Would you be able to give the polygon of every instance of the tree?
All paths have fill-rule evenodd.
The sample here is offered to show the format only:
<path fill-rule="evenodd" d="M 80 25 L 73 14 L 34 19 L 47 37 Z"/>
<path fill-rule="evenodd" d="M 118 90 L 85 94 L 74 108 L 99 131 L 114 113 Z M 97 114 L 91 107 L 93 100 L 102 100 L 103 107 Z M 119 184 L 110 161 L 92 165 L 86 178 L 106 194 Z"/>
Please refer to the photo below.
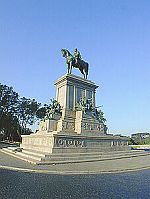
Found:
<path fill-rule="evenodd" d="M 21 137 L 20 135 L 23 133 L 27 133 L 28 135 L 31 130 L 27 128 L 27 125 L 32 125 L 38 118 L 36 114 L 41 104 L 39 103 L 34 99 L 29 99 L 24 97 L 20 98 L 19 99 L 19 94 L 14 91 L 12 87 L 7 86 L 0 83 L 0 132 L 2 132 L 5 138 L 6 138 L 10 140 L 16 139 L 20 139 Z"/>
<path fill-rule="evenodd" d="M 18 105 L 18 114 L 17 114 L 19 122 L 23 130 L 25 130 L 27 127 L 27 125 L 33 125 L 33 124 L 37 119 L 36 114 L 41 104 L 39 103 L 34 99 L 30 100 L 32 99 L 28 99 L 24 97 L 22 98 L 20 98 Z"/>
<path fill-rule="evenodd" d="M 0 130 L 3 134 L 4 136 L 9 138 L 9 140 L 12 136 L 12 132 L 18 128 L 18 122 L 16 118 L 17 112 L 18 97 L 18 93 L 14 92 L 12 87 L 9 87 L 0 83 Z"/>
<path fill-rule="evenodd" d="M 5 85 L 2 85 L 0 82 L 0 119 L 2 118 L 4 114 L 11 113 L 13 115 L 17 114 L 16 113 L 18 101 L 19 100 L 18 97 L 19 96 L 18 93 L 14 92 L 12 87 L 9 87 Z"/>
<path fill-rule="evenodd" d="M 47 107 L 49 105 L 45 104 L 44 105 L 44 106 L 39 108 L 36 113 L 37 120 L 38 119 L 40 119 L 41 120 L 45 118 Z"/>

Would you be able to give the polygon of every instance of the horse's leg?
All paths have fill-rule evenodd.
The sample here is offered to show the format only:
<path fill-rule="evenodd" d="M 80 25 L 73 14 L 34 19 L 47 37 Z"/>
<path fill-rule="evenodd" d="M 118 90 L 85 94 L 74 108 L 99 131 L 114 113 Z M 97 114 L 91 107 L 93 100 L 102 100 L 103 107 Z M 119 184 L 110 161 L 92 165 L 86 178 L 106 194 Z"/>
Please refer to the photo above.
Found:
<path fill-rule="evenodd" d="M 87 80 L 89 70 L 89 66 L 87 62 L 87 66 L 86 75 L 87 77 L 86 78 Z"/>
<path fill-rule="evenodd" d="M 72 72 L 72 62 L 70 62 L 70 75 Z"/>
<path fill-rule="evenodd" d="M 85 80 L 85 71 L 83 67 L 81 68 L 80 69 L 80 70 L 83 75 L 83 76 Z"/>
<path fill-rule="evenodd" d="M 87 79 L 88 73 L 88 65 L 89 64 L 85 65 L 84 71 L 85 75 L 86 80 Z"/>
<path fill-rule="evenodd" d="M 85 80 L 85 73 L 84 69 L 82 69 L 82 73 Z"/>
<path fill-rule="evenodd" d="M 68 75 L 70 71 L 69 68 L 70 68 L 69 64 L 67 64 L 68 70 Z"/>
<path fill-rule="evenodd" d="M 87 74 L 86 72 L 86 77 L 85 77 L 87 80 Z"/>
<path fill-rule="evenodd" d="M 84 68 L 85 79 L 87 79 L 87 72 Z"/>
<path fill-rule="evenodd" d="M 85 75 L 83 69 L 84 68 L 79 68 L 80 71 L 83 75 L 85 79 Z"/>

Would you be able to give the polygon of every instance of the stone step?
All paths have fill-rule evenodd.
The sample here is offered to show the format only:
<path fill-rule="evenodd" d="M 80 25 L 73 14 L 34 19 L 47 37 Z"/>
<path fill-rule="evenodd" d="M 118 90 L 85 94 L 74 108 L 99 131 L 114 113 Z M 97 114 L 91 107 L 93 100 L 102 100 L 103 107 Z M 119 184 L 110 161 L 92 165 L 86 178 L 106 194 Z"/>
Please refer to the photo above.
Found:
<path fill-rule="evenodd" d="M 25 153 L 19 152 L 17 152 L 17 156 L 18 155 L 21 157 L 26 158 L 30 158 L 36 161 L 40 161 L 41 159 L 41 157 L 39 157 L 31 155 Z"/>
<path fill-rule="evenodd" d="M 47 154 L 45 155 L 46 159 L 48 157 L 54 157 L 52 156 L 57 157 L 61 157 L 59 156 L 64 157 L 66 157 L 71 156 L 69 157 L 82 156 L 92 156 L 99 155 L 97 156 L 102 155 L 110 155 L 119 154 L 117 155 L 124 154 L 139 154 L 144 152 L 140 150 L 138 151 L 134 151 L 130 150 L 128 151 L 120 151 L 104 152 L 99 152 L 83 153 L 59 153 Z"/>
<path fill-rule="evenodd" d="M 44 154 L 48 154 L 48 153 L 34 150 L 32 149 L 23 149 L 23 151 L 25 151 L 31 154 L 38 154 L 42 156 L 46 155 Z"/>
<path fill-rule="evenodd" d="M 34 151 L 24 150 L 23 148 L 22 153 L 24 154 L 32 156 L 39 158 L 45 157 L 45 154 L 44 153 L 42 154 L 38 152 Z"/>
<path fill-rule="evenodd" d="M 91 157 L 111 157 L 115 156 L 130 155 L 136 155 L 134 154 L 138 155 L 141 154 L 145 154 L 145 152 L 140 152 L 138 153 L 117 153 L 111 154 L 105 153 L 101 154 L 103 153 L 95 154 L 85 154 L 87 153 L 83 154 L 84 153 L 80 154 L 61 154 L 63 155 L 59 154 L 60 155 L 56 154 L 53 154 L 45 155 L 45 158 L 77 158 L 75 157 L 81 158 L 88 157 L 86 158 Z"/>
<path fill-rule="evenodd" d="M 3 150 L 1 151 L 7 154 L 8 155 L 10 155 L 16 158 L 23 160 L 32 164 L 36 164 L 40 161 L 31 156 L 30 157 L 28 156 L 21 155 L 21 152 L 14 152 L 9 149 L 5 148 L 4 148 L 0 150 Z"/>
<path fill-rule="evenodd" d="M 18 158 L 29 162 L 35 164 L 41 160 L 41 157 L 39 157 L 28 154 L 21 152 L 16 152 L 15 150 L 15 152 L 8 148 L 4 148 L 1 150 L 9 155 L 13 156 Z"/>
<path fill-rule="evenodd" d="M 48 155 L 44 155 L 46 156 L 40 160 L 42 161 L 50 161 L 61 160 L 59 161 L 64 160 L 74 160 L 95 159 L 111 158 L 124 157 L 129 157 L 135 155 L 141 155 L 146 153 L 144 152 L 137 152 L 139 153 L 132 152 L 128 152 L 124 153 L 125 152 L 121 153 L 106 153 L 92 154 L 94 153 L 89 154 L 83 153 L 85 154 L 65 154 L 65 156 L 60 154 L 61 155 L 56 154 L 56 157 L 55 154 Z"/>
<path fill-rule="evenodd" d="M 94 157 L 90 156 L 92 157 L 87 156 L 83 158 L 79 157 L 73 158 L 75 157 L 71 158 L 71 157 L 67 159 L 67 157 L 65 160 L 65 158 L 53 160 L 51 159 L 45 159 L 41 158 L 43 159 L 38 163 L 36 164 L 43 165 L 58 164 L 74 163 L 89 162 L 99 161 L 112 160 L 117 159 L 130 158 L 139 156 L 143 156 L 150 155 L 150 153 L 144 152 L 139 154 L 135 153 L 126 155 L 111 156 L 103 157 Z"/>
<path fill-rule="evenodd" d="M 32 150 L 31 149 L 27 150 L 22 149 L 22 152 L 18 152 L 18 149 L 20 148 L 14 147 L 10 147 L 6 148 L 1 149 L 6 153 L 13 156 L 31 163 L 36 164 L 58 164 L 73 163 L 84 162 L 101 161 L 115 159 L 128 158 L 132 157 L 141 156 L 150 155 L 150 153 L 144 151 L 144 152 L 140 150 L 136 151 L 132 150 L 124 151 L 119 151 L 103 152 L 83 153 L 63 153 L 45 154 L 45 153 Z"/>

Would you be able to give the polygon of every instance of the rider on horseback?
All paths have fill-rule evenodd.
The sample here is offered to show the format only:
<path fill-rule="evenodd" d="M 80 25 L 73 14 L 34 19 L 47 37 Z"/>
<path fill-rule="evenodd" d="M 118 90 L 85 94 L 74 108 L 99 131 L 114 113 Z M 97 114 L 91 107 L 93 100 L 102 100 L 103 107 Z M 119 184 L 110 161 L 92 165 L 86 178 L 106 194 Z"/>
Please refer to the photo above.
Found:
<path fill-rule="evenodd" d="M 88 73 L 88 67 L 89 67 L 88 63 L 83 60 L 82 60 L 80 52 L 77 49 L 77 47 L 74 51 L 74 56 L 66 49 L 61 49 L 62 55 L 62 56 L 66 58 L 66 62 L 68 67 L 68 74 L 71 74 L 72 70 L 73 67 L 78 68 L 83 75 L 85 79 L 87 79 Z"/>
<path fill-rule="evenodd" d="M 81 55 L 79 51 L 78 52 L 77 48 L 75 48 L 74 53 L 75 63 L 77 64 L 79 59 L 81 59 Z"/>

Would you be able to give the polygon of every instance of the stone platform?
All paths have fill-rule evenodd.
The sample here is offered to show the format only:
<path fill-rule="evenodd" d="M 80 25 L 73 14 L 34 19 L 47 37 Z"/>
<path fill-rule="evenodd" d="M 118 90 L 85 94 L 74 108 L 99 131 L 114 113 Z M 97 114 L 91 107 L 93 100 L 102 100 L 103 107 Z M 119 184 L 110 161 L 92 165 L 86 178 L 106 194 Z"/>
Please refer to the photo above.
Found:
<path fill-rule="evenodd" d="M 21 146 L 21 148 L 27 149 L 31 149 L 42 152 L 49 153 L 80 153 L 93 152 L 110 151 L 123 150 L 127 150 L 128 148 L 127 142 L 127 138 L 122 137 L 118 136 L 112 136 L 108 135 L 95 137 L 86 136 L 78 135 L 69 135 L 47 134 L 40 134 L 36 133 L 38 134 L 33 134 L 29 136 L 22 136 L 23 140 Z"/>
<path fill-rule="evenodd" d="M 78 153 L 92 153 L 96 152 L 117 151 L 128 150 L 128 138 L 121 136 L 115 136 L 107 134 L 106 128 L 104 123 L 98 120 L 96 113 L 96 106 L 95 97 L 97 85 L 93 82 L 89 80 L 70 74 L 66 74 L 57 80 L 55 84 L 56 86 L 56 101 L 60 104 L 61 110 L 60 114 L 57 113 L 53 115 L 53 118 L 42 121 L 39 126 L 39 130 L 37 133 L 29 135 L 22 135 L 22 142 L 21 147 L 25 150 L 32 150 L 41 152 L 47 154 L 51 154 Z M 87 103 L 85 105 L 81 99 L 82 99 Z"/>

